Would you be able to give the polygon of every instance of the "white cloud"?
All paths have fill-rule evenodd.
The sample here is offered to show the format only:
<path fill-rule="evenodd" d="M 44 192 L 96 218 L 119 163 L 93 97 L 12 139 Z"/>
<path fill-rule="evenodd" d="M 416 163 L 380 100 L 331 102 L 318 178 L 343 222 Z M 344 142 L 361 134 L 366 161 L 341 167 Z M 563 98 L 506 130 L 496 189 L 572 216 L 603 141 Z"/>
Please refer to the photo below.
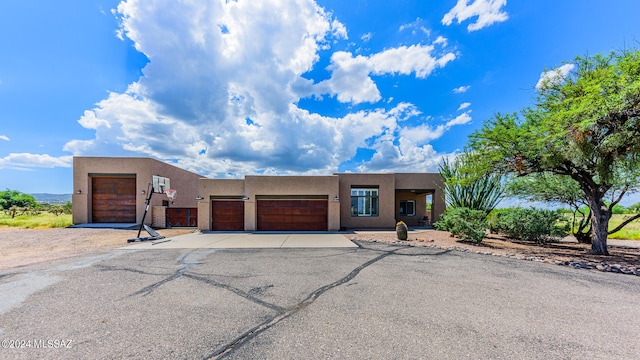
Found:
<path fill-rule="evenodd" d="M 575 64 L 565 64 L 553 70 L 549 71 L 543 71 L 540 76 L 540 78 L 536 85 L 536 90 L 542 90 L 546 88 L 561 84 L 566 78 L 571 71 L 575 68 Z"/>
<path fill-rule="evenodd" d="M 111 92 L 78 120 L 79 124 L 95 133 L 94 138 L 70 140 L 63 149 L 75 155 L 150 156 L 162 159 L 177 159 L 177 165 L 206 176 L 231 177 L 254 173 L 277 174 L 326 174 L 336 171 L 340 164 L 353 158 L 359 148 L 371 148 L 382 156 L 394 146 L 403 154 L 391 168 L 411 170 L 418 161 L 423 170 L 435 152 L 427 142 L 442 135 L 447 124 L 433 128 L 417 127 L 412 134 L 403 129 L 411 127 L 408 120 L 422 115 L 415 105 L 403 102 L 394 106 L 385 102 L 377 109 L 358 111 L 335 117 L 325 116 L 298 107 L 298 101 L 306 96 L 331 94 L 344 103 L 376 102 L 382 97 L 372 75 L 411 75 L 423 79 L 457 57 L 454 53 L 445 51 L 446 41 L 440 39 L 436 50 L 434 45 L 406 45 L 362 57 L 340 50 L 331 55 L 330 78 L 319 82 L 303 77 L 318 64 L 320 52 L 328 50 L 335 41 L 348 38 L 347 27 L 311 0 L 267 0 L 256 2 L 187 2 L 176 8 L 174 0 L 159 0 L 149 2 L 121 1 L 116 11 L 122 24 L 121 34 L 131 39 L 137 49 L 147 55 L 150 61 L 142 71 L 143 75 L 123 93 Z M 372 168 L 383 165 L 383 160 L 375 160 Z"/>
<path fill-rule="evenodd" d="M 434 42 L 434 44 L 441 44 L 443 46 L 447 46 L 448 42 L 448 39 L 442 36 L 438 36 Z"/>
<path fill-rule="evenodd" d="M 331 58 L 331 64 L 328 68 L 331 72 L 331 78 L 318 83 L 315 87 L 315 95 L 327 94 L 336 95 L 338 100 L 342 102 L 362 103 L 367 102 L 373 103 L 381 100 L 381 95 L 370 75 L 397 74 L 407 75 L 414 74 L 416 78 L 424 78 L 431 74 L 435 69 L 444 67 L 448 63 L 456 58 L 455 53 L 449 52 L 439 55 L 434 55 L 434 45 L 412 45 L 388 49 L 370 56 L 357 55 L 355 58 L 351 53 L 342 51 L 335 52 Z"/>
<path fill-rule="evenodd" d="M 9 141 L 10 141 L 9 137 L 5 135 L 0 135 L 0 140 Z"/>
<path fill-rule="evenodd" d="M 462 86 L 453 89 L 453 92 L 458 94 L 460 93 L 464 93 L 470 89 L 472 87 L 469 85 L 465 85 L 467 86 Z"/>
<path fill-rule="evenodd" d="M 446 125 L 447 128 L 457 125 L 463 125 L 469 123 L 472 119 L 470 115 L 470 111 L 468 111 L 464 113 L 459 115 L 453 119 L 447 122 Z"/>
<path fill-rule="evenodd" d="M 367 33 L 366 33 L 361 36 L 361 40 L 366 43 L 366 42 L 370 41 L 373 36 L 373 33 L 369 32 Z"/>
<path fill-rule="evenodd" d="M 401 32 L 405 30 L 411 30 L 412 34 L 416 35 L 418 30 L 428 36 L 430 35 L 430 31 L 422 24 L 424 24 L 424 20 L 418 17 L 414 22 L 406 24 L 401 25 L 398 30 Z"/>
<path fill-rule="evenodd" d="M 465 102 L 461 104 L 460 105 L 457 110 L 460 111 L 465 109 L 469 107 L 470 105 L 471 107 L 471 103 L 467 102 Z"/>
<path fill-rule="evenodd" d="M 506 21 L 509 15 L 501 9 L 507 4 L 507 0 L 475 0 L 470 4 L 468 4 L 469 0 L 458 0 L 457 4 L 442 18 L 441 22 L 445 25 L 450 25 L 456 19 L 458 24 L 470 18 L 477 17 L 476 21 L 467 26 L 468 32 L 479 30 L 492 24 Z"/>
<path fill-rule="evenodd" d="M 72 156 L 66 156 L 56 157 L 46 154 L 16 153 L 10 153 L 10 154 L 0 159 L 0 169 L 5 168 L 19 169 L 40 168 L 50 168 L 61 167 L 68 168 L 72 166 L 73 159 Z"/>

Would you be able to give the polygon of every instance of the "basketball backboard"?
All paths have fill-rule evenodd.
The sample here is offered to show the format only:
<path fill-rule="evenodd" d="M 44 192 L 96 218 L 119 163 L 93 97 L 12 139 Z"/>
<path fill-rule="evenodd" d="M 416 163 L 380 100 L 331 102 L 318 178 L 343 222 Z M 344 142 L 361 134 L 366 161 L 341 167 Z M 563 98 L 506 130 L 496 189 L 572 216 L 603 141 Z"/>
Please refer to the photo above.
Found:
<path fill-rule="evenodd" d="M 155 193 L 164 193 L 165 190 L 171 189 L 170 184 L 170 178 L 154 175 L 152 177 L 152 191 Z"/>

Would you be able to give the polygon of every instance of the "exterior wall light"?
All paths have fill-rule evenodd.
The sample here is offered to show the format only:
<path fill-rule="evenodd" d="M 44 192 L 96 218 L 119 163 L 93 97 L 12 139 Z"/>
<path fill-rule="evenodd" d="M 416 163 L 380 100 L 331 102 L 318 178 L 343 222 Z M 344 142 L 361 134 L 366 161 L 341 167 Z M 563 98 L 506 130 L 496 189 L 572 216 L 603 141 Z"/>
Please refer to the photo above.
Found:
<path fill-rule="evenodd" d="M 142 190 L 141 193 L 142 194 L 144 195 L 146 192 L 145 190 Z"/>
<path fill-rule="evenodd" d="M 81 190 L 77 190 L 76 192 L 77 194 L 81 194 Z"/>
<path fill-rule="evenodd" d="M 195 199 L 197 201 L 203 200 L 204 198 L 198 195 Z"/>
<path fill-rule="evenodd" d="M 246 200 L 244 201 L 249 200 L 249 197 L 246 196 L 242 198 L 242 200 Z"/>
<path fill-rule="evenodd" d="M 337 196 L 335 196 L 333 200 L 335 201 L 339 201 L 339 197 Z"/>

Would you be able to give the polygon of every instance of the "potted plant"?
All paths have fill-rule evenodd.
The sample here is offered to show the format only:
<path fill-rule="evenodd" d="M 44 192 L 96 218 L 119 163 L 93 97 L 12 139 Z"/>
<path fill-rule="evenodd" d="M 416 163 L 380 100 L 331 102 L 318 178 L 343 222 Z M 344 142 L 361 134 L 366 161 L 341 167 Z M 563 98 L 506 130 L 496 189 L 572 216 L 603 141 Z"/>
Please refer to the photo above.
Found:
<path fill-rule="evenodd" d="M 408 228 L 406 224 L 402 221 L 399 221 L 396 225 L 396 230 L 397 238 L 400 240 L 407 240 L 408 238 Z"/>

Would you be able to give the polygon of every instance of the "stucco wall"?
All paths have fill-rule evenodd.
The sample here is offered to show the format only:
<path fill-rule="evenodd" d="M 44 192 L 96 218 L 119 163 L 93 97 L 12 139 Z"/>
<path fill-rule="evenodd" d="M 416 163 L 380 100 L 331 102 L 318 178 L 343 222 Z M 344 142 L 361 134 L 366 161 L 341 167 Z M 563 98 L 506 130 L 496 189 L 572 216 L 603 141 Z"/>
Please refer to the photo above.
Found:
<path fill-rule="evenodd" d="M 216 179 L 200 179 L 199 193 L 204 197 L 198 207 L 198 221 L 200 230 L 211 230 L 211 199 L 233 196 L 248 198 L 244 201 L 245 225 L 245 231 L 255 231 L 257 227 L 257 210 L 256 197 L 261 196 L 326 196 L 328 200 L 328 231 L 339 231 L 340 223 L 340 203 L 333 199 L 339 195 L 339 185 L 337 176 L 246 176 L 244 180 Z"/>
<path fill-rule="evenodd" d="M 425 208 L 425 193 L 433 193 L 433 206 L 432 213 L 428 215 L 431 223 L 437 221 L 445 208 L 441 175 L 434 173 L 358 174 L 347 173 L 324 176 L 247 176 L 243 179 L 208 179 L 166 163 L 149 158 L 74 157 L 73 223 L 91 223 L 91 175 L 101 175 L 128 174 L 136 176 L 136 206 L 137 222 L 141 220 L 145 205 L 146 193 L 153 174 L 171 178 L 171 187 L 179 192 L 177 198 L 170 207 L 198 207 L 198 227 L 203 230 L 211 230 L 211 199 L 216 197 L 233 196 L 239 198 L 248 197 L 244 202 L 245 210 L 245 230 L 250 231 L 256 230 L 256 196 L 294 196 L 315 195 L 326 196 L 328 200 L 328 230 L 337 230 L 341 227 L 350 228 L 393 228 L 397 220 L 401 219 L 398 212 L 398 204 L 401 199 L 415 199 L 417 212 L 415 219 L 422 217 L 418 210 Z M 351 217 L 351 187 L 377 187 L 379 191 L 379 203 L 378 216 L 366 217 Z M 162 200 L 168 200 L 165 195 L 154 194 L 151 199 L 151 208 L 162 205 Z M 150 212 L 145 220 L 147 224 L 151 223 L 152 215 Z M 419 195 L 410 194 L 411 189 L 419 190 Z M 200 201 L 195 199 L 201 197 Z"/>
<path fill-rule="evenodd" d="M 201 176 L 151 158 L 121 157 L 73 157 L 73 174 L 74 194 L 72 198 L 72 205 L 73 213 L 72 220 L 74 224 L 91 223 L 92 187 L 91 180 L 92 176 L 134 175 L 136 179 L 136 222 L 140 222 L 144 213 L 145 205 L 148 189 L 148 185 L 152 180 L 152 174 L 170 178 L 172 188 L 178 191 L 177 197 L 174 204 L 170 203 L 169 207 L 197 207 L 195 198 L 198 194 L 198 180 Z M 154 194 L 151 198 L 150 207 L 161 206 L 163 200 L 169 200 L 164 194 Z M 152 224 L 152 215 L 150 210 L 145 219 L 145 224 Z"/>
<path fill-rule="evenodd" d="M 256 196 L 263 195 L 282 196 L 295 195 L 293 196 L 316 195 L 327 196 L 328 200 L 328 231 L 337 231 L 340 227 L 340 214 L 339 210 L 340 206 L 339 202 L 332 200 L 339 195 L 339 178 L 332 175 L 330 176 L 245 176 L 245 195 L 250 198 L 245 202 L 245 229 L 248 231 L 253 231 L 257 229 Z"/>
<path fill-rule="evenodd" d="M 341 226 L 347 228 L 373 229 L 380 228 L 393 228 L 395 224 L 395 178 L 394 174 L 352 174 L 338 174 L 340 187 L 340 199 L 341 207 L 340 212 L 341 216 L 340 218 Z M 379 193 L 378 201 L 379 205 L 379 216 L 367 216 L 363 217 L 351 216 L 351 189 L 361 187 L 374 187 L 378 187 Z"/>
<path fill-rule="evenodd" d="M 396 189 L 413 190 L 429 190 L 433 192 L 432 195 L 433 197 L 431 214 L 428 214 L 430 223 L 433 223 L 439 220 L 440 216 L 445 211 L 445 202 L 443 190 L 444 186 L 442 178 L 439 173 L 395 173 L 395 185 Z M 422 201 L 420 205 L 416 202 L 416 207 L 421 206 L 420 209 L 424 209 L 425 203 L 424 198 L 420 197 Z"/>
<path fill-rule="evenodd" d="M 207 231 L 211 230 L 211 205 L 212 197 L 230 196 L 243 197 L 245 193 L 244 186 L 244 180 L 238 179 L 215 179 L 201 178 L 199 181 L 198 195 L 204 199 L 198 201 L 198 228 L 203 231 Z M 247 210 L 245 205 L 245 218 L 246 216 Z"/>

